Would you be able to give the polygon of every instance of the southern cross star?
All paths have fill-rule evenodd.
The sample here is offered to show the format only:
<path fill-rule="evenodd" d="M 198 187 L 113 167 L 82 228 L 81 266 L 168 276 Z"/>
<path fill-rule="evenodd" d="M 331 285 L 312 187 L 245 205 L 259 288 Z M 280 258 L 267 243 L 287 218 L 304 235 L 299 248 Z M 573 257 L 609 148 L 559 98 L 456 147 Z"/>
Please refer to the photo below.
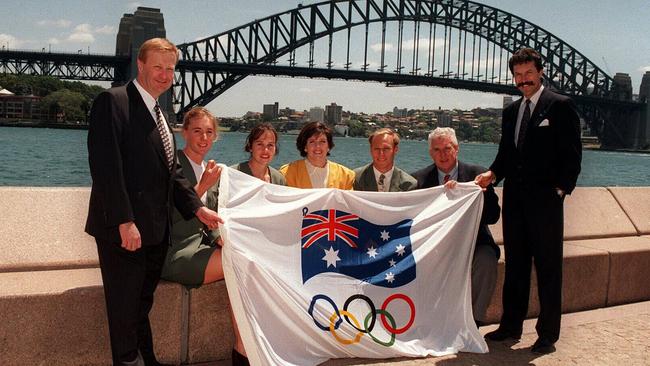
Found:
<path fill-rule="evenodd" d="M 384 230 L 380 232 L 381 238 L 382 240 L 387 241 L 388 241 L 390 237 L 389 233 L 385 230 Z"/>
<path fill-rule="evenodd" d="M 376 257 L 378 253 L 377 249 L 372 246 L 370 247 L 369 247 L 367 251 L 367 255 L 371 258 L 376 258 Z"/>
<path fill-rule="evenodd" d="M 405 252 L 405 246 L 401 244 L 399 244 L 396 248 L 396 252 L 399 256 L 403 256 Z"/>

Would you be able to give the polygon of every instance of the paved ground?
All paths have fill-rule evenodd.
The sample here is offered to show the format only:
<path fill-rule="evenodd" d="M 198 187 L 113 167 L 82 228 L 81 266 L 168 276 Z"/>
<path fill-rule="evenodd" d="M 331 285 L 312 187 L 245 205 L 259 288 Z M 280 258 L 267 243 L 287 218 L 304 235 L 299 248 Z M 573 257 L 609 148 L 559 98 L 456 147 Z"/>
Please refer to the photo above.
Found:
<path fill-rule="evenodd" d="M 490 352 L 486 354 L 463 353 L 456 355 L 434 358 L 410 359 L 406 358 L 383 360 L 346 359 L 328 361 L 320 366 L 342 366 L 361 365 L 384 366 L 414 366 L 427 365 L 450 366 L 527 365 L 543 366 L 570 365 L 598 366 L 602 365 L 625 366 L 650 366 L 650 302 L 639 303 L 563 315 L 561 340 L 556 344 L 557 352 L 542 356 L 534 354 L 529 350 L 536 339 L 534 327 L 535 319 L 526 321 L 524 325 L 524 333 L 520 342 L 489 342 Z M 202 364 L 199 366 L 225 366 L 230 365 L 229 361 Z M 497 327 L 493 325 L 480 328 L 481 333 L 485 334 Z"/>

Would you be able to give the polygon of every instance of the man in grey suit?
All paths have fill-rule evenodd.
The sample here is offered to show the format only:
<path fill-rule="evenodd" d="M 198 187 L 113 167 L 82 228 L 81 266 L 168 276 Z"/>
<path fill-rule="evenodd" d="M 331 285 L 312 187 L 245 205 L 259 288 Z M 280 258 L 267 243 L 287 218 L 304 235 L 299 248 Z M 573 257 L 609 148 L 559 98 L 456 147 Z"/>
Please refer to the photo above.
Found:
<path fill-rule="evenodd" d="M 472 264 L 471 275 L 471 284 L 473 316 L 478 327 L 485 322 L 486 311 L 491 299 L 495 287 L 497 275 L 497 263 L 501 252 L 495 242 L 487 225 L 497 223 L 500 215 L 500 209 L 497 196 L 492 186 L 488 185 L 483 192 L 484 202 L 480 225 L 477 235 Z M 459 147 L 455 132 L 452 128 L 436 128 L 429 135 L 429 153 L 434 163 L 412 174 L 418 181 L 418 188 L 428 188 L 444 184 L 446 188 L 453 189 L 457 182 L 472 182 L 476 175 L 486 171 L 486 168 L 476 165 L 464 163 L 457 159 Z"/>
<path fill-rule="evenodd" d="M 399 135 L 394 131 L 388 128 L 383 128 L 376 131 L 369 136 L 370 150 L 373 162 L 364 166 L 355 169 L 355 180 L 353 186 L 354 190 L 365 191 L 394 192 L 414 190 L 417 186 L 417 182 L 411 175 L 394 166 L 394 160 L 395 156 L 399 150 Z"/>

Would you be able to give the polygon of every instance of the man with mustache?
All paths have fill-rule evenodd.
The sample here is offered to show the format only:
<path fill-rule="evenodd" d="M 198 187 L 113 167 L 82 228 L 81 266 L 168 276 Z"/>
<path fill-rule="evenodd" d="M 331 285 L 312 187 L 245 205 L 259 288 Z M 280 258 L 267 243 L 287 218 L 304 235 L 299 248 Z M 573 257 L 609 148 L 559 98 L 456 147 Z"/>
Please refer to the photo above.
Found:
<path fill-rule="evenodd" d="M 517 87 L 524 97 L 504 108 L 502 122 L 502 136 L 497 155 L 489 170 L 477 176 L 474 182 L 485 188 L 504 179 L 502 214 L 506 269 L 502 300 L 503 312 L 499 328 L 487 334 L 486 339 L 494 341 L 520 340 L 523 322 L 527 313 L 530 284 L 531 264 L 534 263 L 537 277 L 540 311 L 536 327 L 538 338 L 532 348 L 533 353 L 544 354 L 554 352 L 560 331 L 563 247 L 563 202 L 566 195 L 571 193 L 575 186 L 581 167 L 581 149 L 579 116 L 571 99 L 553 92 L 542 85 L 543 66 L 540 54 L 531 48 L 522 48 L 513 54 L 509 61 L 509 67 Z"/>

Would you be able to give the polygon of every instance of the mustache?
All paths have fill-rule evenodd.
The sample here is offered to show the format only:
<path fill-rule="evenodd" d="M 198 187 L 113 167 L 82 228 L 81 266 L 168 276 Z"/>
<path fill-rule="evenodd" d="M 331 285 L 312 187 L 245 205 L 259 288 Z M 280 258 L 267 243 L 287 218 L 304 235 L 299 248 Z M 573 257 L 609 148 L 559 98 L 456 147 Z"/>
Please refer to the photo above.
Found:
<path fill-rule="evenodd" d="M 523 81 L 525 82 L 518 83 L 517 82 L 516 87 L 531 86 L 532 86 L 535 84 L 531 81 Z"/>

